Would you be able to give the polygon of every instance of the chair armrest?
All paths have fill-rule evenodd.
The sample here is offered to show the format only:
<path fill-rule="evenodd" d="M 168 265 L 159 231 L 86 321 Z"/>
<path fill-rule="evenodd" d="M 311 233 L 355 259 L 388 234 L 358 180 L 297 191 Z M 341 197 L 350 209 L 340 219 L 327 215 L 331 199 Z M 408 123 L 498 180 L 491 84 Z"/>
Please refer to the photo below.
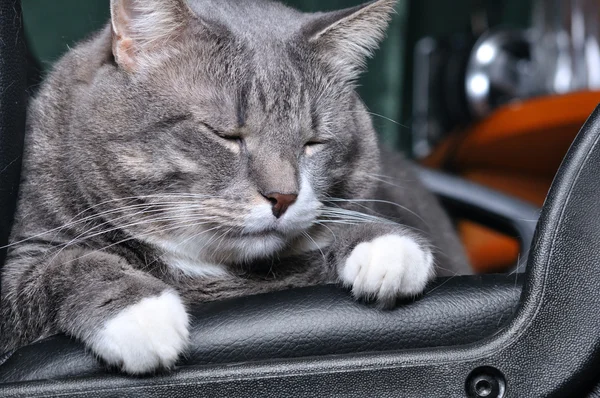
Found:
<path fill-rule="evenodd" d="M 517 305 L 521 289 L 521 280 L 514 275 L 484 275 L 440 279 L 431 284 L 425 294 L 413 302 L 401 303 L 395 310 L 383 311 L 354 301 L 349 293 L 336 286 L 319 286 L 240 298 L 199 305 L 192 308 L 191 348 L 180 367 L 220 363 L 228 363 L 366 352 L 375 352 L 466 344 L 491 335 L 512 315 Z M 55 379 L 103 374 L 103 369 L 89 352 L 79 343 L 64 336 L 56 336 L 17 350 L 0 367 L 0 383 Z"/>

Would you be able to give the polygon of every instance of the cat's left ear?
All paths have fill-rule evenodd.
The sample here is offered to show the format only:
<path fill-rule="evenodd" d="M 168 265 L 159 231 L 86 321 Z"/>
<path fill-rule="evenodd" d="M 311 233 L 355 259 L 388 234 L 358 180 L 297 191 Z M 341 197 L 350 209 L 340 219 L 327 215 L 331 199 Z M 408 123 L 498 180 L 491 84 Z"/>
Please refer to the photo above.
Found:
<path fill-rule="evenodd" d="M 111 20 L 113 39 L 113 54 L 118 65 L 129 71 L 135 71 L 143 68 L 145 63 L 159 56 L 160 51 L 169 45 L 169 41 L 177 36 L 186 26 L 193 14 L 184 0 L 110 0 Z"/>
<path fill-rule="evenodd" d="M 365 66 L 367 60 L 378 47 L 384 36 L 389 23 L 394 13 L 397 0 L 378 0 L 347 9 L 318 15 L 315 19 L 305 26 L 304 31 L 310 43 L 317 46 L 317 50 L 322 58 L 333 66 L 334 70 L 348 80 L 356 79 Z"/>

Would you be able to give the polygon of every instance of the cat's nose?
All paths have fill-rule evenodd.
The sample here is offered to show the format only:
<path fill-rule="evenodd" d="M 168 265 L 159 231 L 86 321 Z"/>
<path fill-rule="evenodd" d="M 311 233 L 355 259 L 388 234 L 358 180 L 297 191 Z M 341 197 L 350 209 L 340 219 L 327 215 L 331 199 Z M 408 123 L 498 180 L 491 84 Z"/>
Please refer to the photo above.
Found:
<path fill-rule="evenodd" d="M 287 210 L 296 200 L 298 195 L 294 194 L 269 193 L 269 194 L 264 195 L 272 204 L 272 212 L 276 218 L 280 218 Z"/>

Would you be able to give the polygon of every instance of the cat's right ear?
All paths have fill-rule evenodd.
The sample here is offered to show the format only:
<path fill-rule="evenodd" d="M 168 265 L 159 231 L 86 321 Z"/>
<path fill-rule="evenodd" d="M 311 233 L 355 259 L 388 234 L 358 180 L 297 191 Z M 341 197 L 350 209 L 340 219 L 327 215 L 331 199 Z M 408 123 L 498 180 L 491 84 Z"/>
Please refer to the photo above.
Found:
<path fill-rule="evenodd" d="M 114 57 L 118 65 L 128 71 L 132 72 L 142 69 L 145 63 L 151 62 L 152 57 L 158 57 L 162 47 L 167 46 L 167 41 L 175 37 L 184 29 L 192 14 L 184 0 L 111 0 L 112 48 Z"/>
<path fill-rule="evenodd" d="M 371 56 L 383 38 L 389 23 L 395 11 L 397 0 L 375 0 L 364 4 L 343 10 L 319 14 L 304 27 L 304 32 L 308 37 L 308 41 L 315 46 L 318 54 L 325 62 L 343 78 L 352 81 L 356 79 L 365 66 L 367 58 Z"/>

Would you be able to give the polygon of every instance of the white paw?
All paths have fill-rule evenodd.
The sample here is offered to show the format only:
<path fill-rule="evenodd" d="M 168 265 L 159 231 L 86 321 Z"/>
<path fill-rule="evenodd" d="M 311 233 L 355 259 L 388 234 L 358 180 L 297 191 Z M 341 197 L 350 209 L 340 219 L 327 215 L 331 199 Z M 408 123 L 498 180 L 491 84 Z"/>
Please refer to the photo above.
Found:
<path fill-rule="evenodd" d="M 187 345 L 189 336 L 188 325 L 188 315 L 178 295 L 172 291 L 167 291 L 158 296 L 142 299 L 139 303 L 129 306 L 107 322 L 102 330 L 90 341 L 92 350 L 110 365 L 119 367 L 125 372 L 131 374 L 142 374 L 173 366 L 180 355 Z"/>
<path fill-rule="evenodd" d="M 393 305 L 398 297 L 414 296 L 423 292 L 427 283 L 434 275 L 434 267 L 433 256 L 430 250 L 424 247 L 410 237 L 397 235 L 385 235 L 368 242 L 361 243 L 355 247 L 340 272 L 340 277 L 345 286 L 351 287 L 355 298 L 375 298 L 381 304 L 385 306 Z"/>

